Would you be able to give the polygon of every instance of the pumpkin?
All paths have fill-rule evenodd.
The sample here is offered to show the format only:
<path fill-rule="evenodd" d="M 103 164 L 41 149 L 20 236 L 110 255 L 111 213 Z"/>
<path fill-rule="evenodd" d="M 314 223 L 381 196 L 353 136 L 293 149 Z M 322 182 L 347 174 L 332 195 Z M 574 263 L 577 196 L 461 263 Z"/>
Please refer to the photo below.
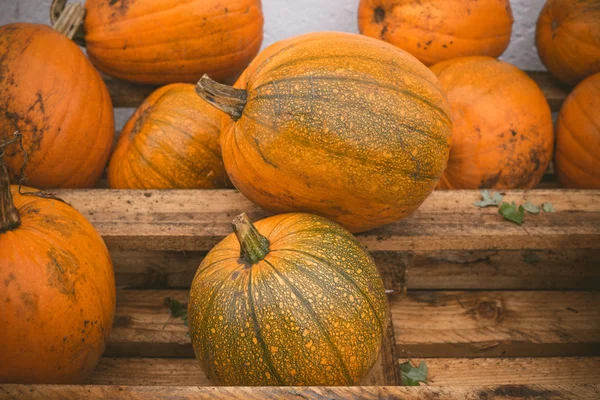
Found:
<path fill-rule="evenodd" d="M 2 283 L 0 317 L 0 383 L 81 383 L 94 370 L 107 344 L 115 312 L 116 293 L 113 269 L 109 254 L 102 239 L 87 220 L 70 206 L 57 199 L 40 197 L 27 188 L 22 188 L 26 195 L 19 193 L 18 186 L 10 186 L 7 169 L 1 163 L 0 168 L 0 279 Z"/>
<path fill-rule="evenodd" d="M 270 386 L 321 386 L 358 384 L 368 373 L 378 357 L 387 321 L 387 300 L 383 283 L 372 258 L 349 232 L 325 218 L 309 214 L 294 213 L 274 216 L 257 222 L 255 227 L 244 213 L 235 219 L 233 225 L 235 235 L 229 235 L 212 249 L 200 265 L 192 283 L 188 313 L 190 336 L 196 355 L 208 377 L 217 385 Z"/>
<path fill-rule="evenodd" d="M 541 179 L 552 157 L 553 141 L 553 130 L 551 113 L 544 95 L 535 82 L 515 66 L 489 57 L 474 56 L 445 61 L 435 65 L 431 69 L 438 77 L 447 94 L 453 121 L 453 135 L 448 166 L 438 186 L 444 189 L 465 189 L 488 188 L 503 189 L 535 187 Z"/>
<path fill-rule="evenodd" d="M 25 149 L 28 155 L 26 173 L 32 186 L 43 188 L 83 188 L 92 187 L 101 175 L 109 158 L 114 136 L 114 121 L 112 105 L 107 88 L 97 72 L 78 47 L 66 36 L 46 26 L 26 23 L 14 23 L 0 27 L 0 124 L 0 140 L 7 139 L 18 129 L 23 135 Z M 14 181 L 17 177 L 24 158 L 19 151 L 11 151 L 6 153 L 6 163 Z"/>
<path fill-rule="evenodd" d="M 300 36 L 280 42 L 263 51 L 253 62 L 232 88 L 215 83 L 206 77 L 199 82 L 196 89 L 202 97 L 231 116 L 222 126 L 221 145 L 226 170 L 234 185 L 253 202 L 274 213 L 304 211 L 328 217 L 354 232 L 362 231 L 395 221 L 412 213 L 433 190 L 446 165 L 451 137 L 451 123 L 446 99 L 435 76 L 420 62 L 401 49 L 380 41 L 356 34 L 325 32 Z"/>
<path fill-rule="evenodd" d="M 219 81 L 234 81 L 254 57 L 260 48 L 263 36 L 263 14 L 260 0 L 197 0 L 187 1 L 183 4 L 178 0 L 85 0 L 84 38 L 89 58 L 100 70 L 110 75 L 133 82 L 153 84 L 162 84 L 178 82 L 194 82 L 206 72 Z M 66 0 L 54 0 L 52 14 L 59 14 Z"/>
<path fill-rule="evenodd" d="M 560 111 L 556 127 L 555 168 L 561 185 L 568 188 L 600 189 L 600 73 L 596 73 L 579 83 L 566 99 Z"/>
<path fill-rule="evenodd" d="M 541 12 L 536 25 L 536 46 L 541 60 L 551 73 L 563 82 L 574 85 L 586 77 L 600 71 L 600 2 L 596 0 L 548 0 Z"/>
<path fill-rule="evenodd" d="M 109 187 L 119 189 L 174 189 L 217 188 L 226 186 L 227 179 L 220 153 L 219 136 L 222 113 L 210 106 L 196 95 L 193 84 L 170 84 L 155 91 L 143 102 L 124 127 L 110 162 L 108 170 L 108 179 Z"/>
<path fill-rule="evenodd" d="M 452 0 L 448 1 L 420 0 L 360 0 L 358 12 L 358 22 L 360 33 L 389 42 L 409 52 L 428 66 L 452 58 L 477 55 L 498 57 L 505 51 L 511 38 L 513 18 L 509 0 Z"/>

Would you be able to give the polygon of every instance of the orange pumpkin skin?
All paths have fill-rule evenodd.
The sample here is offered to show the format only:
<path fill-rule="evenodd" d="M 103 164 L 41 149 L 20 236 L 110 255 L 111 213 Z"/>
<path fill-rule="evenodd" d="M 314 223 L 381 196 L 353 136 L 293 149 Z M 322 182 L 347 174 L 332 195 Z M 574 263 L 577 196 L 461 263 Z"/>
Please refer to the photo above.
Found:
<path fill-rule="evenodd" d="M 452 58 L 477 55 L 498 57 L 505 51 L 511 38 L 513 18 L 509 0 L 447 0 L 443 1 L 431 0 L 360 0 L 358 12 L 358 23 L 360 32 L 368 36 L 381 39 L 406 50 L 428 66 Z"/>
<path fill-rule="evenodd" d="M 0 302 L 0 383 L 81 383 L 95 368 L 107 344 L 115 312 L 116 292 L 112 263 L 103 240 L 85 218 L 70 206 L 60 201 L 20 195 L 16 186 L 12 186 L 12 195 L 21 220 L 21 225 L 15 229 L 0 233 Z M 24 193 L 33 189 L 23 188 Z"/>
<path fill-rule="evenodd" d="M 555 167 L 557 171 L 559 181 L 564 188 L 600 189 L 600 72 L 587 78 L 578 84 L 568 97 L 562 107 L 557 121 L 556 132 Z"/>
<path fill-rule="evenodd" d="M 222 113 L 199 98 L 191 84 L 171 84 L 156 90 L 143 102 L 125 126 L 114 151 L 108 169 L 108 182 L 110 188 L 121 189 L 206 189 L 226 187 L 227 179 L 221 156 L 219 138 Z"/>
<path fill-rule="evenodd" d="M 234 87 L 247 90 L 248 99 L 240 119 L 236 121 L 226 118 L 221 135 L 221 145 L 226 170 L 233 184 L 251 201 L 274 213 L 307 211 L 327 217 L 353 232 L 368 230 L 401 219 L 416 210 L 432 191 L 446 166 L 451 137 L 451 124 L 446 98 L 433 74 L 412 56 L 398 48 L 383 42 L 360 35 L 334 32 L 321 32 L 295 37 L 275 44 L 262 52 L 239 79 Z"/>
<path fill-rule="evenodd" d="M 179 82 L 194 82 L 205 73 L 220 81 L 235 80 L 257 53 L 262 43 L 263 14 L 261 0 L 198 0 L 188 1 L 183 4 L 177 0 L 120 0 L 116 1 L 96 0 L 87 0 L 85 5 L 86 13 L 84 24 L 86 47 L 91 61 L 101 70 L 115 77 L 139 83 L 160 84 Z"/>
<path fill-rule="evenodd" d="M 551 73 L 563 82 L 573 85 L 590 75 L 600 71 L 600 2 L 596 0 L 548 0 L 538 18 L 536 29 L 536 44 L 540 58 Z"/>
<path fill-rule="evenodd" d="M 431 69 L 438 77 L 448 96 L 453 120 L 453 135 L 448 166 L 437 187 L 444 189 L 466 189 L 487 188 L 506 189 L 535 187 L 541 179 L 551 158 L 554 140 L 551 113 L 543 93 L 527 75 L 512 65 L 489 57 L 465 57 L 436 64 Z"/>
<path fill-rule="evenodd" d="M 114 136 L 114 123 L 112 103 L 105 85 L 98 73 L 77 46 L 65 36 L 46 26 L 36 24 L 16 23 L 0 27 L 0 51 L 4 54 L 0 58 L 0 141 L 9 138 L 17 129 L 22 133 L 25 150 L 29 153 L 26 173 L 29 179 L 28 184 L 41 188 L 91 188 L 101 175 L 108 160 Z M 23 160 L 21 152 L 17 149 L 7 150 L 5 161 L 12 175 L 12 181 L 17 182 Z"/>

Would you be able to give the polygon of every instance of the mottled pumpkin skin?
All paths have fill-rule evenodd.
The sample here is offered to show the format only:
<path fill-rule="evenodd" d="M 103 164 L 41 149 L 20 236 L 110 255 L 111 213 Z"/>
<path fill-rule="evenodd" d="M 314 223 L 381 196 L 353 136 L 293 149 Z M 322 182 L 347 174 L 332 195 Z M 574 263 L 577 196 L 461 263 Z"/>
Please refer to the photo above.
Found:
<path fill-rule="evenodd" d="M 324 218 L 309 214 L 281 214 L 255 223 L 259 232 L 270 241 L 270 250 L 265 259 L 251 266 L 240 260 L 240 245 L 235 235 L 230 235 L 211 250 L 201 264 L 192 283 L 188 313 L 190 335 L 196 356 L 210 379 L 218 385 L 268 386 L 277 385 L 354 385 L 367 375 L 378 357 L 386 324 L 387 300 L 382 281 L 372 258 L 348 231 Z"/>
<path fill-rule="evenodd" d="M 227 179 L 221 156 L 219 141 L 221 119 L 223 114 L 199 98 L 191 84 L 172 84 L 163 87 L 152 93 L 140 106 L 124 127 L 109 164 L 108 175 L 109 187 L 117 189 L 206 189 L 226 187 Z"/>
<path fill-rule="evenodd" d="M 587 78 L 580 83 L 576 87 L 567 98 L 562 107 L 557 121 L 556 132 L 555 167 L 557 171 L 559 181 L 564 188 L 600 189 L 600 72 Z"/>
<path fill-rule="evenodd" d="M 452 58 L 477 55 L 498 57 L 505 51 L 511 38 L 513 18 L 509 0 L 360 0 L 358 14 L 359 31 L 363 34 L 389 42 L 409 52 L 428 66 Z"/>
<path fill-rule="evenodd" d="M 9 139 L 17 129 L 21 132 L 28 157 L 27 170 L 28 184 L 40 188 L 88 188 L 93 186 L 103 172 L 109 157 L 114 137 L 114 121 L 112 104 L 106 86 L 96 70 L 77 46 L 65 36 L 44 25 L 23 23 L 0 26 L 0 141 Z M 23 160 L 22 152 L 16 146 L 6 151 L 5 162 L 9 169 L 13 183 L 17 182 Z"/>
<path fill-rule="evenodd" d="M 328 217 L 354 232 L 367 230 L 403 218 L 418 208 L 434 188 L 446 165 L 451 137 L 451 123 L 446 99 L 434 74 L 408 53 L 384 42 L 354 34 L 328 32 L 304 35 L 277 43 L 262 52 L 239 79 L 234 87 L 248 90 L 248 100 L 240 120 L 225 120 L 221 136 L 221 145 L 226 170 L 235 186 L 253 202 L 272 212 L 308 211 Z"/>
<path fill-rule="evenodd" d="M 574 85 L 588 76 L 600 71 L 600 0 L 548 0 L 538 18 L 536 29 L 536 44 L 540 58 L 551 73 L 563 82 Z"/>
<path fill-rule="evenodd" d="M 101 70 L 115 77 L 140 83 L 163 84 L 178 82 L 196 82 L 205 72 L 218 81 L 234 81 L 259 51 L 263 36 L 263 16 L 261 0 L 195 0 L 183 2 L 176 0 L 85 0 L 86 15 L 84 23 L 86 47 L 91 61 Z"/>
<path fill-rule="evenodd" d="M 14 202 L 21 219 L 21 226 L 13 230 L 0 233 L 0 321 L 0 383 L 81 383 L 95 368 L 107 344 L 115 312 L 116 292 L 112 263 L 103 240 L 85 218 L 70 206 L 59 201 L 18 194 L 17 186 L 11 186 Z M 33 189 L 23 188 L 24 193 Z"/>
<path fill-rule="evenodd" d="M 487 188 L 504 189 L 519 188 L 523 189 L 535 187 L 541 179 L 552 157 L 554 139 L 551 113 L 544 95 L 534 81 L 513 65 L 488 57 L 466 57 L 442 62 L 430 68 L 438 77 L 448 96 L 453 119 L 453 137 L 448 166 L 438 186 L 443 189 L 466 189 Z"/>

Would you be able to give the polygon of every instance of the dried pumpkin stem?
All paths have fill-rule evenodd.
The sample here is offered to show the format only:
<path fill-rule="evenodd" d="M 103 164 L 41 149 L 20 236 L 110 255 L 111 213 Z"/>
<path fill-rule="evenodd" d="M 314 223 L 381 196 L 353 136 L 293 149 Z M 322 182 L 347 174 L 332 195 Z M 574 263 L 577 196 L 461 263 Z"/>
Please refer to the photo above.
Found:
<path fill-rule="evenodd" d="M 226 113 L 235 121 L 239 120 L 241 117 L 247 102 L 247 90 L 238 89 L 214 81 L 205 74 L 197 83 L 195 89 L 197 94 L 203 99 L 218 109 Z"/>
<path fill-rule="evenodd" d="M 240 257 L 250 265 L 254 265 L 264 258 L 269 252 L 269 248 L 270 244 L 267 238 L 260 234 L 244 212 L 235 218 L 232 224 L 233 229 L 239 241 L 241 250 Z"/>
<path fill-rule="evenodd" d="M 0 143 L 0 233 L 15 229 L 20 226 L 20 219 L 18 211 L 14 204 L 11 191 L 8 171 L 3 159 L 4 154 L 4 150 L 7 146 L 16 142 L 20 139 L 20 134 L 15 134 L 15 138 L 9 140 L 3 143 Z"/>
<path fill-rule="evenodd" d="M 83 26 L 85 11 L 83 7 L 80 3 L 65 4 L 67 0 L 53 0 L 50 9 L 50 18 L 54 29 L 58 32 L 63 34 L 77 43 L 78 45 L 85 46 Z"/>

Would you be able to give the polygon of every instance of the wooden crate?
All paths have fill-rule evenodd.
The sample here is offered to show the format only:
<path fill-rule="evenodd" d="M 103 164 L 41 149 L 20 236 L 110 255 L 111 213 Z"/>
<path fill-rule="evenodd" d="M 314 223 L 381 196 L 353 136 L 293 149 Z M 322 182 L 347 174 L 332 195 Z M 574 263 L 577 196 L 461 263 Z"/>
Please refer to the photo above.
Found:
<path fill-rule="evenodd" d="M 390 295 L 390 319 L 381 359 L 361 386 L 348 388 L 222 388 L 212 387 L 196 361 L 181 318 L 172 317 L 164 299 L 170 298 L 186 302 L 192 277 L 207 251 L 229 233 L 232 217 L 244 211 L 255 221 L 268 215 L 233 190 L 187 191 L 129 191 L 93 190 L 61 190 L 56 193 L 83 213 L 104 237 L 113 258 L 118 289 L 117 313 L 111 338 L 102 360 L 84 386 L 0 385 L 0 398 L 230 398 L 399 398 L 410 399 L 465 398 L 473 399 L 516 398 L 600 398 L 600 191 L 545 189 L 506 192 L 505 201 L 553 203 L 556 213 L 529 214 L 521 227 L 503 219 L 494 207 L 481 209 L 472 205 L 481 197 L 477 191 L 435 192 L 410 218 L 357 236 L 362 244 L 373 254 Z M 106 78 L 115 107 L 136 107 L 153 88 L 137 86 Z M 429 386 L 402 387 L 398 363 L 409 359 L 415 362 L 425 360 L 429 368 Z M 556 112 L 569 91 L 545 73 L 531 72 Z M 557 187 L 551 174 L 540 187 Z"/>

